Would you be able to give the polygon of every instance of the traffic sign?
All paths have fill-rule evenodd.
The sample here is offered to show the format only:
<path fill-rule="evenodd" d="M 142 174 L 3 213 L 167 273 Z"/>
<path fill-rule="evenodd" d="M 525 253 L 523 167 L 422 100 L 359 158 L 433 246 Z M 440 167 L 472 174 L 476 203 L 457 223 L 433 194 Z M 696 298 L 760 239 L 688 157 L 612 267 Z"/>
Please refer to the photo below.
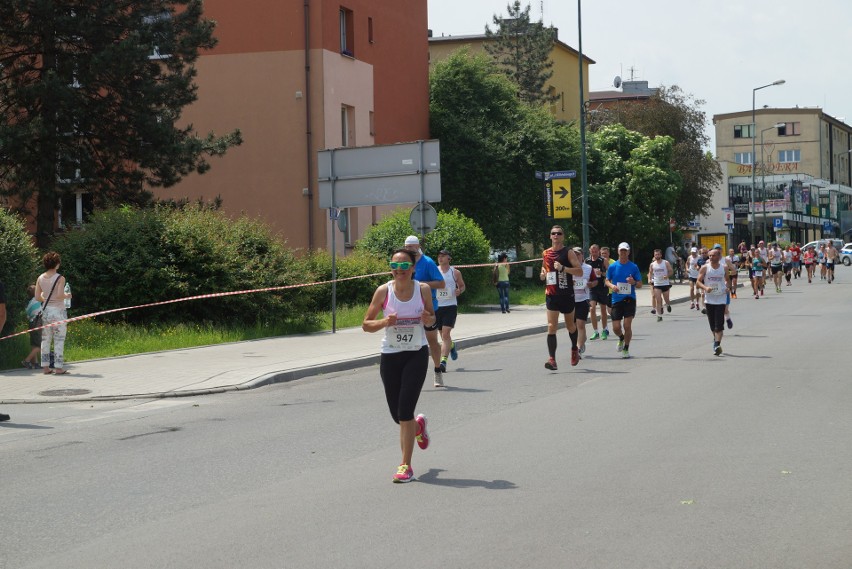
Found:
<path fill-rule="evenodd" d="M 552 189 L 553 219 L 570 219 L 572 216 L 571 184 L 571 178 L 555 178 L 551 180 L 552 184 Z"/>
<path fill-rule="evenodd" d="M 567 178 L 572 179 L 576 178 L 576 171 L 572 170 L 566 171 L 553 171 L 544 173 L 544 178 L 546 181 L 558 178 L 561 179 Z"/>
<path fill-rule="evenodd" d="M 676 221 L 674 218 L 670 218 L 669 223 L 670 230 L 674 230 L 676 227 Z"/>
<path fill-rule="evenodd" d="M 774 229 L 781 229 L 783 225 L 783 220 L 780 218 L 774 218 L 773 221 L 773 225 Z"/>
<path fill-rule="evenodd" d="M 412 208 L 410 213 L 409 220 L 411 227 L 416 234 L 423 235 L 427 234 L 435 228 L 437 223 L 437 213 L 434 207 L 428 203 L 419 203 Z"/>

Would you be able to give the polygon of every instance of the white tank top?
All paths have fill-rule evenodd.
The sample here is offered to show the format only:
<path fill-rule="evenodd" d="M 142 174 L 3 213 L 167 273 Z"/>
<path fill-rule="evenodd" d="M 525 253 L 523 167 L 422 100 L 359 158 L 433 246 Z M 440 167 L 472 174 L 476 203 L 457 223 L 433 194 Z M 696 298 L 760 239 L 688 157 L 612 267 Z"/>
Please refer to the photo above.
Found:
<path fill-rule="evenodd" d="M 698 257 L 689 256 L 687 260 L 688 274 L 689 278 L 697 278 L 699 270 L 698 267 Z"/>
<path fill-rule="evenodd" d="M 726 304 L 727 300 L 727 292 L 725 287 L 726 279 L 726 268 L 724 264 L 720 263 L 718 268 L 714 269 L 710 263 L 705 264 L 707 268 L 704 277 L 704 282 L 705 286 L 713 287 L 713 291 L 707 291 L 705 294 L 705 303 L 717 305 L 720 304 Z"/>
<path fill-rule="evenodd" d="M 455 293 L 457 286 L 454 275 L 454 269 L 451 265 L 447 272 L 441 271 L 446 286 L 442 289 L 436 289 L 436 293 L 439 307 L 452 306 L 457 305 L 457 297 Z"/>
<path fill-rule="evenodd" d="M 664 259 L 658 263 L 655 261 L 651 263 L 651 268 L 653 280 L 653 284 L 656 286 L 665 286 L 670 285 L 668 271 L 667 263 Z"/>
<path fill-rule="evenodd" d="M 411 299 L 407 301 L 402 301 L 396 297 L 392 280 L 387 285 L 387 296 L 383 306 L 383 315 L 397 314 L 398 326 L 386 328 L 382 342 L 381 353 L 395 353 L 409 350 L 391 345 L 395 339 L 397 332 L 406 337 L 410 332 L 414 337 L 414 344 L 419 344 L 420 348 L 428 344 L 426 339 L 421 318 L 424 308 L 419 281 L 414 280 L 414 292 Z M 416 345 L 408 348 L 419 349 Z"/>
<path fill-rule="evenodd" d="M 582 277 L 574 277 L 573 280 L 574 294 L 575 302 L 581 302 L 589 299 L 589 289 L 588 284 L 592 274 L 593 269 L 592 266 L 584 262 L 581 266 L 583 273 Z"/>

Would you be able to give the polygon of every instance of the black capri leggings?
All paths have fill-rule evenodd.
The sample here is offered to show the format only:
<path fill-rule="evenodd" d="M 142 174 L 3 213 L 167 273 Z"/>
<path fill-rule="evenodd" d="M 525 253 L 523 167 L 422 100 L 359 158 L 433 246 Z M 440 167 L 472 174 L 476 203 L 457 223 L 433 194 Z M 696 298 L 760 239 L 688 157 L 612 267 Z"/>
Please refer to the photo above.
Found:
<path fill-rule="evenodd" d="M 380 360 L 380 375 L 383 383 L 389 410 L 393 419 L 397 424 L 401 421 L 409 421 L 414 419 L 414 413 L 425 379 L 428 367 L 429 353 L 428 346 L 423 346 L 419 351 L 406 351 L 395 353 L 382 353 Z"/>
<path fill-rule="evenodd" d="M 725 304 L 706 304 L 707 315 L 711 331 L 716 332 L 720 332 L 724 330 L 725 316 Z"/>

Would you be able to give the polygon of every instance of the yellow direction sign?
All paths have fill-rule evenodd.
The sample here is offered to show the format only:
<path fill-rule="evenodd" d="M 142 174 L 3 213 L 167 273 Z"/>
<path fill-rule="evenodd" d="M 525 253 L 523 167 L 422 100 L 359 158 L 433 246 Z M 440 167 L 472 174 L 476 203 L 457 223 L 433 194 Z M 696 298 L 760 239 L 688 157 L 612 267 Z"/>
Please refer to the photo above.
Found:
<path fill-rule="evenodd" d="M 552 183 L 552 210 L 554 219 L 570 219 L 572 215 L 571 182 L 571 178 L 554 178 L 549 181 Z"/>

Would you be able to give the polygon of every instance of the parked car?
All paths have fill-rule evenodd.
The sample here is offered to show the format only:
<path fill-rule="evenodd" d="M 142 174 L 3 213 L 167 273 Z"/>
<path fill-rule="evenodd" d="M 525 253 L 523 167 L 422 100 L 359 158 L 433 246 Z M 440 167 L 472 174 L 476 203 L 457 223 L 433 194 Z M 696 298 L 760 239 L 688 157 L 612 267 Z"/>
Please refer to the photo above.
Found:
<path fill-rule="evenodd" d="M 839 252 L 840 256 L 840 261 L 846 266 L 852 265 L 852 243 L 846 243 L 843 247 Z"/>
<path fill-rule="evenodd" d="M 815 250 L 818 250 L 820 244 L 826 244 L 830 241 L 833 241 L 835 248 L 839 250 L 844 247 L 843 240 L 835 238 L 833 239 L 822 239 L 815 241 L 810 242 L 806 244 L 801 247 L 803 251 L 809 247 L 813 246 Z"/>

